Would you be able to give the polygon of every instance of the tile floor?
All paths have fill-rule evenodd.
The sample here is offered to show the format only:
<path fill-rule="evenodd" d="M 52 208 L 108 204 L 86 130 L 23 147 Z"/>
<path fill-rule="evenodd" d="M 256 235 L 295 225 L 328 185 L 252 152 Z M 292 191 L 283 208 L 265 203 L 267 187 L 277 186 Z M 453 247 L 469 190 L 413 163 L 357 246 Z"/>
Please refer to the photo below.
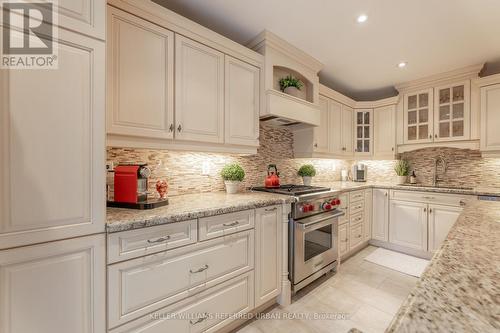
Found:
<path fill-rule="evenodd" d="M 346 332 L 355 327 L 366 333 L 384 332 L 396 313 L 400 306 L 416 283 L 418 279 L 414 277 L 362 260 L 377 247 L 369 246 L 344 262 L 341 266 L 337 274 L 320 280 L 298 292 L 294 297 L 290 306 L 285 308 L 275 307 L 266 314 L 272 319 L 262 319 L 254 320 L 236 332 L 240 333 L 324 333 Z M 316 313 L 346 315 L 342 318 L 314 319 L 304 317 L 314 315 Z"/>

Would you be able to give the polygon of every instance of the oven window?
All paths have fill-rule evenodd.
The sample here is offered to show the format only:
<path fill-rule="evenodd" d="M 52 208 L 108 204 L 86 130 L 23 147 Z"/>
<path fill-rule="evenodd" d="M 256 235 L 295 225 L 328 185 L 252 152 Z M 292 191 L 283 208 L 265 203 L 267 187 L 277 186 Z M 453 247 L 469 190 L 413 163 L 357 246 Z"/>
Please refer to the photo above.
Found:
<path fill-rule="evenodd" d="M 305 234 L 304 255 L 304 260 L 306 261 L 331 249 L 332 247 L 332 227 L 334 227 L 330 224 L 318 229 L 309 231 Z"/>

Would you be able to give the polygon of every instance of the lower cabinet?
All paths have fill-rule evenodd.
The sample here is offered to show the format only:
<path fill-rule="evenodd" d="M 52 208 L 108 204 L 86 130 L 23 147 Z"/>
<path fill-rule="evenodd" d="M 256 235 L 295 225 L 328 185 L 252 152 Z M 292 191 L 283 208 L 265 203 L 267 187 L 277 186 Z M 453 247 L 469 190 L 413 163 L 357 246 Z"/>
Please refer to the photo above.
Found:
<path fill-rule="evenodd" d="M 363 240 L 368 242 L 371 238 L 371 231 L 373 215 L 373 190 L 371 189 L 367 189 L 369 190 L 365 190 L 365 209 L 363 225 Z"/>
<path fill-rule="evenodd" d="M 349 250 L 349 240 L 348 229 L 348 225 L 349 224 L 345 223 L 341 225 L 340 225 L 338 230 L 339 234 L 339 255 L 342 256 L 348 252 Z"/>
<path fill-rule="evenodd" d="M 353 249 L 359 245 L 363 242 L 363 225 L 364 224 L 360 223 L 356 225 L 352 225 L 350 228 L 350 249 Z"/>
<path fill-rule="evenodd" d="M 281 288 L 281 273 L 282 251 L 282 239 L 281 206 L 275 206 L 256 209 L 256 222 L 255 226 L 256 238 L 255 282 L 255 306 L 257 307 L 274 298 L 280 294 Z"/>
<path fill-rule="evenodd" d="M 417 250 L 427 251 L 427 204 L 422 203 L 391 200 L 390 207 L 389 243 Z"/>
<path fill-rule="evenodd" d="M 429 240 L 428 241 L 428 252 L 435 252 L 446 238 L 451 228 L 454 224 L 458 218 L 463 208 L 457 207 L 446 206 L 440 205 L 428 205 L 429 212 L 428 231 Z"/>
<path fill-rule="evenodd" d="M 201 293 L 181 301 L 173 305 L 148 314 L 132 322 L 119 327 L 109 332 L 115 333 L 130 333 L 134 332 L 149 333 L 161 333 L 170 332 L 181 333 L 216 332 L 231 321 L 237 316 L 251 311 L 254 307 L 254 290 L 253 271 L 251 271 L 227 281 Z"/>
<path fill-rule="evenodd" d="M 372 223 L 371 238 L 375 240 L 387 242 L 389 239 L 388 233 L 389 227 L 389 190 L 385 189 L 373 189 L 373 206 Z"/>
<path fill-rule="evenodd" d="M 40 333 L 69 332 L 74 333 L 105 332 L 105 236 L 102 234 L 0 251 L 0 332 L 5 333 L 35 332 Z"/>

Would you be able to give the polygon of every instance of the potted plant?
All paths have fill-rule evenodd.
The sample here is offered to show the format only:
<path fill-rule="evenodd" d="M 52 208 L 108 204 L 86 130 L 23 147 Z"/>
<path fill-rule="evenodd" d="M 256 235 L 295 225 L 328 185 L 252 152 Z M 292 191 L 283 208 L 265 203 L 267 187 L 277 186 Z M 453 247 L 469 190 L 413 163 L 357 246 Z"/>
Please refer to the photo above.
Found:
<path fill-rule="evenodd" d="M 289 75 L 279 80 L 280 89 L 285 93 L 291 95 L 295 97 L 298 97 L 300 89 L 302 88 L 303 84 L 301 80 L 296 78 L 291 75 Z"/>
<path fill-rule="evenodd" d="M 243 169 L 239 164 L 233 163 L 234 164 L 229 164 L 224 167 L 221 172 L 221 175 L 224 180 L 227 194 L 233 194 L 238 192 L 239 186 L 241 182 L 245 177 L 245 173 Z"/>
<path fill-rule="evenodd" d="M 406 183 L 409 172 L 410 167 L 408 161 L 404 160 L 398 160 L 394 168 L 396 173 L 398 177 L 398 184 L 402 184 Z"/>
<path fill-rule="evenodd" d="M 310 186 L 311 184 L 312 176 L 313 178 L 316 174 L 316 170 L 314 166 L 310 164 L 305 164 L 300 167 L 298 171 L 298 175 L 302 177 L 304 186 L 305 185 Z"/>

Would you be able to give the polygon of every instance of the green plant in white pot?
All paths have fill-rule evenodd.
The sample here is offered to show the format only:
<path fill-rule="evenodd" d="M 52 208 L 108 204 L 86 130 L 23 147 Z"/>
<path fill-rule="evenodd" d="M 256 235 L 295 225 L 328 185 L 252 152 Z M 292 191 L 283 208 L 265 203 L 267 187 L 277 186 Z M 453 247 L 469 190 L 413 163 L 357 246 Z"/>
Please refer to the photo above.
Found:
<path fill-rule="evenodd" d="M 285 77 L 280 79 L 279 82 L 280 88 L 284 93 L 297 97 L 299 96 L 299 92 L 303 86 L 303 82 L 299 79 L 296 78 L 291 75 L 289 75 Z"/>
<path fill-rule="evenodd" d="M 245 173 L 243 169 L 239 164 L 233 163 L 234 164 L 229 164 L 225 166 L 221 171 L 221 175 L 224 180 L 227 194 L 231 194 L 238 193 L 239 187 L 245 176 Z"/>
<path fill-rule="evenodd" d="M 398 177 L 398 184 L 402 184 L 406 183 L 410 168 L 408 161 L 407 161 L 403 159 L 397 161 L 395 166 L 394 168 L 396 173 Z"/>
<path fill-rule="evenodd" d="M 316 170 L 314 166 L 310 164 L 305 164 L 300 167 L 298 171 L 298 175 L 302 177 L 304 185 L 310 186 L 311 184 L 312 179 L 316 174 Z"/>

